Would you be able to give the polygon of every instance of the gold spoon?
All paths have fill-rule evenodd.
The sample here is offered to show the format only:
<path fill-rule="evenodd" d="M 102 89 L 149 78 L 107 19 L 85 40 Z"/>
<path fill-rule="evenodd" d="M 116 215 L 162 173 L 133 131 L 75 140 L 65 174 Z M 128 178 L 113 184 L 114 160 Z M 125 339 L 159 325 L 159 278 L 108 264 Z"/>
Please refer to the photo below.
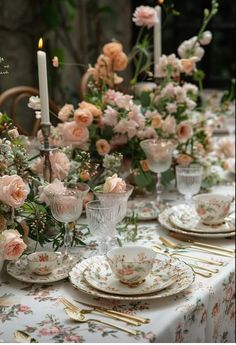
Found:
<path fill-rule="evenodd" d="M 65 308 L 65 311 L 70 318 L 80 323 L 84 323 L 91 322 L 100 323 L 114 328 L 130 334 L 135 335 L 140 335 L 141 333 L 141 332 L 137 330 L 133 330 L 116 325 L 108 322 L 97 319 L 89 318 L 91 319 L 86 318 L 82 313 L 72 311 L 71 309 L 67 308 Z"/>

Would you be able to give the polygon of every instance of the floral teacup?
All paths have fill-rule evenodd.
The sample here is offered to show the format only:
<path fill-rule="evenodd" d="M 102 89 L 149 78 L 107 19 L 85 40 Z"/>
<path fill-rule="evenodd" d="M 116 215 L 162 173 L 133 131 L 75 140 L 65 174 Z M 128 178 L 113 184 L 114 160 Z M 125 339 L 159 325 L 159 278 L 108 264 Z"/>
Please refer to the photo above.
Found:
<path fill-rule="evenodd" d="M 108 262 L 110 266 L 112 271 L 115 275 L 122 283 L 126 284 L 131 287 L 136 286 L 144 282 L 144 281 L 147 276 L 151 271 L 156 255 L 154 251 L 148 248 L 139 246 L 126 246 L 128 247 L 115 248 L 111 250 L 106 254 Z"/>
<path fill-rule="evenodd" d="M 224 222 L 225 218 L 229 213 L 231 205 L 235 198 L 229 195 L 227 196 L 219 194 L 200 194 L 193 197 L 194 202 L 196 211 L 199 216 L 204 224 L 211 225 L 221 224 Z"/>
<path fill-rule="evenodd" d="M 27 258 L 28 268 L 29 266 L 30 271 L 36 274 L 41 275 L 47 275 L 51 273 L 58 265 L 58 256 L 56 253 L 52 252 L 43 251 L 41 252 L 36 252 L 28 255 Z"/>

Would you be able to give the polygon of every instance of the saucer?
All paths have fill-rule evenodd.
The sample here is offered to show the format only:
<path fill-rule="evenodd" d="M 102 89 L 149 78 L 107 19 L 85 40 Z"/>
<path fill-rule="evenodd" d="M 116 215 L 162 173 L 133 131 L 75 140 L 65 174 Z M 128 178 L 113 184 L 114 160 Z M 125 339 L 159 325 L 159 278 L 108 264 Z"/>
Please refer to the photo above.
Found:
<path fill-rule="evenodd" d="M 195 276 L 193 271 L 191 267 L 186 263 L 175 258 L 170 258 L 168 264 L 175 273 L 177 277 L 175 282 L 168 287 L 160 291 L 153 292 L 148 294 L 138 295 L 120 295 L 111 293 L 107 293 L 96 289 L 89 285 L 85 279 L 83 273 L 86 269 L 94 266 L 94 265 L 105 258 L 102 256 L 95 256 L 84 260 L 75 265 L 69 273 L 69 277 L 70 281 L 75 288 L 84 293 L 91 296 L 103 298 L 111 300 L 128 301 L 132 301 L 136 302 L 142 300 L 150 300 L 163 298 L 174 295 L 186 289 L 193 283 Z M 167 258 L 164 254 L 162 256 Z"/>
<path fill-rule="evenodd" d="M 17 262 L 12 261 L 7 264 L 7 273 L 16 279 L 24 282 L 33 283 L 50 283 L 58 281 L 68 277 L 69 272 L 74 265 L 78 262 L 78 258 L 73 258 L 72 262 L 70 264 L 66 263 L 58 265 L 50 274 L 46 275 L 38 275 L 31 272 L 28 267 L 26 263 L 20 260 L 16 261 Z"/>
<path fill-rule="evenodd" d="M 104 256 L 104 258 L 92 266 L 85 269 L 84 273 L 84 277 L 87 282 L 95 289 L 109 293 L 121 295 L 130 295 L 128 296 L 148 294 L 154 292 L 162 290 L 173 284 L 177 280 L 177 276 L 173 269 L 170 265 L 166 266 L 160 260 L 156 260 L 153 266 L 152 272 L 148 275 L 143 283 L 139 285 L 134 287 L 130 287 L 127 285 L 120 282 L 113 273 L 108 263 Z"/>
<path fill-rule="evenodd" d="M 224 223 L 215 225 L 207 225 L 202 222 L 194 209 L 185 205 L 180 205 L 172 207 L 173 213 L 169 217 L 170 222 L 174 225 L 183 230 L 196 232 L 203 233 L 225 233 L 234 231 L 235 227 L 235 217 L 232 216 L 227 218 Z"/>
<path fill-rule="evenodd" d="M 133 214 L 138 217 L 136 218 L 139 220 L 151 220 L 156 219 L 158 212 L 155 201 L 139 200 L 130 200 L 132 201 L 128 201 L 127 208 L 127 212 L 126 216 L 130 218 Z"/>
<path fill-rule="evenodd" d="M 172 213 L 173 213 L 173 207 L 171 207 L 166 209 L 158 216 L 158 220 L 161 225 L 166 229 L 174 232 L 190 236 L 197 237 L 213 239 L 222 238 L 234 237 L 235 235 L 235 230 L 231 232 L 219 233 L 213 233 L 212 231 L 208 233 L 203 233 L 191 231 L 183 230 L 177 227 L 172 224 L 169 218 Z"/>

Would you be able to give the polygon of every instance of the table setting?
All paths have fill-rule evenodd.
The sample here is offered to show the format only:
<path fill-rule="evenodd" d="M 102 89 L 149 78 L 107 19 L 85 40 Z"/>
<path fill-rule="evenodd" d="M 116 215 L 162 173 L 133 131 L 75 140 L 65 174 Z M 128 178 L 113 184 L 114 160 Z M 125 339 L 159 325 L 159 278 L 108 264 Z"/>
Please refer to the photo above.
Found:
<path fill-rule="evenodd" d="M 212 33 L 205 28 L 218 11 L 218 0 L 211 0 L 210 8 L 204 11 L 201 26 L 197 35 L 180 44 L 176 54 L 166 55 L 161 52 L 161 17 L 164 4 L 160 2 L 156 7 L 137 6 L 131 19 L 140 31 L 137 41 L 128 55 L 119 41 L 112 41 L 104 45 L 94 65 L 89 65 L 81 82 L 84 93 L 76 104 L 66 103 L 53 118 L 59 121 L 52 126 L 49 107 L 47 56 L 43 39 L 39 39 L 37 52 L 39 96 L 30 96 L 28 105 L 40 126 L 36 137 L 31 138 L 21 134 L 7 113 L 0 114 L 0 342 L 71 343 L 125 343 L 234 342 L 235 332 L 235 127 L 232 93 L 226 91 L 216 105 L 206 101 L 202 88 L 202 75 L 197 63 L 203 58 L 205 46 L 211 43 Z M 134 76 L 129 80 L 129 91 L 119 88 L 124 78 L 118 74 L 126 69 L 132 60 Z M 55 55 L 52 60 L 53 68 L 60 68 L 64 63 Z M 150 37 L 144 32 L 152 32 L 154 41 L 150 43 Z M 219 126 L 224 126 L 224 136 L 219 134 Z M 139 82 L 145 74 L 148 80 Z"/>

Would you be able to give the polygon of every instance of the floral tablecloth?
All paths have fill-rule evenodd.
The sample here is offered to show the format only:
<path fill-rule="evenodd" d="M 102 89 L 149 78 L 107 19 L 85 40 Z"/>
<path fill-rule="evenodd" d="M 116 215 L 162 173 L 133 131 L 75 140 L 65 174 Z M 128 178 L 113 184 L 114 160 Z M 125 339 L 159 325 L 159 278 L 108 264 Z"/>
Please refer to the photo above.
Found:
<path fill-rule="evenodd" d="M 43 285 L 24 283 L 16 280 L 8 275 L 4 269 L 1 274 L 0 287 L 0 339 L 4 342 L 15 342 L 13 332 L 18 329 L 22 330 L 30 334 L 40 342 L 75 342 L 114 343 L 125 342 L 129 343 L 140 342 L 235 342 L 235 264 L 233 259 L 214 255 L 204 254 L 205 258 L 225 260 L 225 265 L 219 268 L 219 273 L 215 274 L 210 278 L 196 276 L 193 284 L 186 290 L 174 296 L 152 301 L 135 301 L 129 302 L 95 299 L 75 289 L 67 279 L 51 284 Z M 71 300 L 76 299 L 86 302 L 104 306 L 150 318 L 152 322 L 138 327 L 143 333 L 138 336 L 133 336 L 97 323 L 86 323 L 80 324 L 69 320 L 64 311 L 64 307 L 58 299 L 61 295 Z M 158 223 L 152 222 L 140 223 L 136 242 L 150 247 L 154 243 L 158 243 L 158 237 L 167 233 Z M 204 240 L 207 242 L 233 248 L 235 239 L 219 239 L 217 240 Z M 227 189 L 232 192 L 232 186 L 223 186 L 219 192 L 227 193 Z M 188 250 L 195 255 L 203 256 L 198 251 Z M 86 254 L 81 248 L 79 252 L 81 256 Z M 113 322 L 122 325 L 118 320 Z"/>

